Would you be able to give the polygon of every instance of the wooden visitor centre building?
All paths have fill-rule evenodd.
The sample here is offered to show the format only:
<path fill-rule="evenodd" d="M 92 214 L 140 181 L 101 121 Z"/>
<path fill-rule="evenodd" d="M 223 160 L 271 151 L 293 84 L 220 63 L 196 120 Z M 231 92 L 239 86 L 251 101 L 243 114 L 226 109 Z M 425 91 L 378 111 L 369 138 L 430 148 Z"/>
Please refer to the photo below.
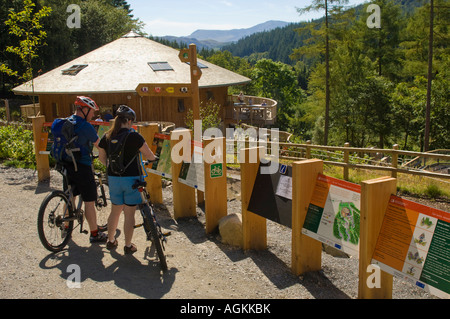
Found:
<path fill-rule="evenodd" d="M 119 105 L 125 104 L 134 109 L 140 122 L 152 122 L 157 121 L 174 123 L 176 127 L 184 127 L 188 110 L 192 108 L 192 97 L 178 94 L 171 96 L 167 94 L 159 96 L 138 94 L 143 84 L 151 84 L 165 88 L 169 85 L 179 85 L 191 83 L 190 65 L 179 58 L 179 51 L 131 32 L 116 40 L 35 78 L 32 86 L 30 81 L 13 89 L 15 95 L 31 95 L 38 96 L 40 114 L 45 116 L 45 121 L 50 122 L 59 117 L 64 117 L 73 113 L 75 108 L 74 102 L 77 95 L 84 95 L 93 98 L 99 106 L 102 114 L 109 112 L 113 113 Z M 198 58 L 197 64 L 202 73 L 198 82 L 200 103 L 212 100 L 222 107 L 222 119 L 225 125 L 239 120 L 243 103 L 237 108 L 236 97 L 228 96 L 228 87 L 236 85 L 243 85 L 250 82 L 250 79 Z M 276 101 L 264 99 L 273 109 L 268 113 L 274 119 L 276 112 Z M 259 97 L 250 100 L 263 101 Z"/>

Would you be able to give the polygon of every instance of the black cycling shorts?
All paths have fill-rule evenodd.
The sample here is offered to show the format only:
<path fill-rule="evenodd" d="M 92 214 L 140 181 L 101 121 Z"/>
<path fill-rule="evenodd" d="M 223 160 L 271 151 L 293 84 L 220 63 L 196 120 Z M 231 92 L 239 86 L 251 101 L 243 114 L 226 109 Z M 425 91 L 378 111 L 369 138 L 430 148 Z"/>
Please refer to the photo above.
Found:
<path fill-rule="evenodd" d="M 69 163 L 70 164 L 64 165 L 67 170 L 68 181 L 69 185 L 74 185 L 75 187 L 73 194 L 74 196 L 81 195 L 83 201 L 88 202 L 97 201 L 97 191 L 94 174 L 93 173 L 92 167 L 77 163 L 78 170 L 76 172 L 74 165 Z M 67 190 L 67 185 L 64 185 L 64 190 Z"/>

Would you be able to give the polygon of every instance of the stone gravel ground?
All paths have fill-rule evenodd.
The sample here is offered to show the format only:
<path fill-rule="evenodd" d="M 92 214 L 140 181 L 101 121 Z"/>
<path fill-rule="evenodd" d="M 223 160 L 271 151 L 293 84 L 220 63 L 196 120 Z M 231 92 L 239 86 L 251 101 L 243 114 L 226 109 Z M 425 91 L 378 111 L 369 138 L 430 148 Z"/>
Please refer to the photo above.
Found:
<path fill-rule="evenodd" d="M 123 255 L 123 234 L 118 233 L 119 249 L 112 251 L 107 250 L 104 244 L 90 244 L 87 236 L 76 231 L 66 250 L 55 255 L 43 248 L 38 238 L 36 225 L 38 209 L 45 196 L 53 189 L 61 189 L 61 178 L 57 172 L 52 171 L 50 181 L 37 183 L 37 172 L 25 169 L 10 168 L 0 165 L 0 299 L 133 299 L 137 298 L 162 299 L 357 299 L 358 276 L 358 258 L 337 258 L 326 253 L 322 254 L 322 271 L 295 277 L 290 271 L 291 245 L 290 229 L 268 221 L 268 249 L 264 251 L 246 251 L 220 243 L 220 234 L 204 235 L 204 212 L 198 207 L 198 218 L 174 221 L 171 200 L 172 193 L 170 185 L 164 188 L 164 205 L 157 208 L 160 224 L 172 233 L 166 247 L 169 269 L 163 273 L 141 229 L 136 229 L 133 240 L 139 249 L 133 256 Z M 436 298 L 411 285 L 394 279 L 393 299 L 432 299 Z M 239 195 L 231 190 L 228 213 L 240 212 Z M 79 267 L 81 276 L 80 288 L 68 288 L 73 271 L 72 267 Z"/>

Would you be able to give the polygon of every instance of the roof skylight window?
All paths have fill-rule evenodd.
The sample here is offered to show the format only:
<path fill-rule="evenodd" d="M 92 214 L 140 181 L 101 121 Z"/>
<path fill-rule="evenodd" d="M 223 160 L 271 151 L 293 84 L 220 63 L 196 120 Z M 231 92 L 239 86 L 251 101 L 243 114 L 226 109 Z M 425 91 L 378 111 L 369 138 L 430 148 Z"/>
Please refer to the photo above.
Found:
<path fill-rule="evenodd" d="M 69 75 L 74 76 L 76 75 L 82 70 L 88 66 L 87 64 L 83 64 L 81 65 L 74 65 L 72 66 L 68 69 L 62 70 L 62 74 L 65 75 Z"/>
<path fill-rule="evenodd" d="M 149 62 L 148 64 L 152 69 L 152 70 L 156 72 L 159 71 L 172 71 L 173 69 L 169 64 L 168 62 Z"/>
<path fill-rule="evenodd" d="M 201 69 L 205 69 L 209 67 L 199 62 L 197 62 L 197 66 Z M 189 65 L 190 65 L 190 62 L 185 62 Z"/>

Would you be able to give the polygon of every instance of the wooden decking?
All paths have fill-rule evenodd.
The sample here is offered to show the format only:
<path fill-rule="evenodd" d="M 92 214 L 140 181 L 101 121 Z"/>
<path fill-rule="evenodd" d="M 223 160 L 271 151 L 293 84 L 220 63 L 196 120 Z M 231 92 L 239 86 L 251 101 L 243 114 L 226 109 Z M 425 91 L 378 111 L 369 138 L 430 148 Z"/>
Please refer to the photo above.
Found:
<path fill-rule="evenodd" d="M 230 95 L 227 104 L 225 107 L 225 125 L 234 124 L 247 124 L 259 127 L 266 127 L 274 124 L 276 119 L 277 111 L 277 102 L 271 99 L 261 97 L 249 96 L 243 96 L 242 100 L 240 100 L 238 95 Z"/>

